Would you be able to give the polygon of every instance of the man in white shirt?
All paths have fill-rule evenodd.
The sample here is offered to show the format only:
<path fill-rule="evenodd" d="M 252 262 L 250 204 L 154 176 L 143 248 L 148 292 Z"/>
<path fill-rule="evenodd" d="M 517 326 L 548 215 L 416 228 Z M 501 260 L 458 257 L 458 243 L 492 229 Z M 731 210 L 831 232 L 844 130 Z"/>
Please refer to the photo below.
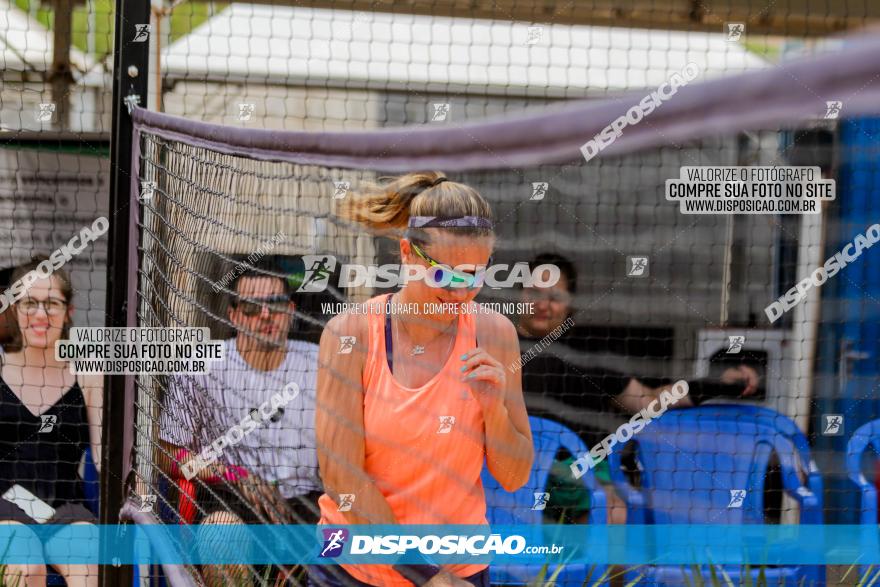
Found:
<path fill-rule="evenodd" d="M 200 481 L 194 523 L 316 523 L 318 519 L 317 499 L 322 493 L 317 461 L 314 425 L 316 377 L 318 366 L 318 346 L 308 342 L 287 339 L 295 309 L 290 285 L 276 266 L 267 262 L 236 277 L 230 285 L 229 321 L 238 334 L 226 342 L 225 359 L 212 365 L 209 374 L 183 374 L 172 377 L 165 395 L 160 423 L 160 437 L 164 451 L 162 469 L 176 481 L 187 479 Z M 241 425 L 248 416 L 258 424 L 254 427 Z M 212 463 L 205 467 L 205 454 Z M 225 436 L 225 446 L 216 442 Z M 210 446 L 221 448 L 211 453 Z"/>

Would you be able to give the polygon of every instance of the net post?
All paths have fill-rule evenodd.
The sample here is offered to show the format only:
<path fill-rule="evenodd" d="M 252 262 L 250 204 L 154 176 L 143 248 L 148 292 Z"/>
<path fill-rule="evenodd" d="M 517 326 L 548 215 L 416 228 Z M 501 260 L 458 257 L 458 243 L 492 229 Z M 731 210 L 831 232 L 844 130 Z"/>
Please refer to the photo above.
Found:
<path fill-rule="evenodd" d="M 108 251 L 107 295 L 108 327 L 136 326 L 137 244 L 137 228 L 140 212 L 139 207 L 132 204 L 137 195 L 134 191 L 137 170 L 133 157 L 138 151 L 131 115 L 131 104 L 145 104 L 148 84 L 149 30 L 143 26 L 150 23 L 151 0 L 116 0 L 111 158 L 110 205 L 111 212 Z M 120 510 L 126 499 L 127 481 L 132 467 L 131 458 L 134 429 L 134 376 L 105 376 L 104 387 L 105 391 L 103 419 L 100 524 L 119 524 Z M 98 579 L 102 587 L 132 584 L 133 568 L 127 565 L 119 566 L 101 565 Z M 101 557 L 106 559 L 107 551 Z"/>

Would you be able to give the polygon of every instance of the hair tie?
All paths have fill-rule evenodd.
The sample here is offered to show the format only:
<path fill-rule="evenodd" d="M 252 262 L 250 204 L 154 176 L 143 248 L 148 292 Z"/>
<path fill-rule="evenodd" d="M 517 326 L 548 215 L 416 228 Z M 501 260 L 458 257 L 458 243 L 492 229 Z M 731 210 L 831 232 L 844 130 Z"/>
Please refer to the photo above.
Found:
<path fill-rule="evenodd" d="M 442 183 L 448 181 L 448 177 L 440 177 L 435 180 L 429 187 L 433 188 Z"/>

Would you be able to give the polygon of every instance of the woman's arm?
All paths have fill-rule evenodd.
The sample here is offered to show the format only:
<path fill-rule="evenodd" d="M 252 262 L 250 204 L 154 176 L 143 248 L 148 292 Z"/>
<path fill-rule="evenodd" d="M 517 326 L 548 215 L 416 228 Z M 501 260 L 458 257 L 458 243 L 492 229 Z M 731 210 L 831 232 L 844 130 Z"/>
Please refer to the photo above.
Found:
<path fill-rule="evenodd" d="M 397 520 L 384 496 L 364 470 L 365 454 L 362 374 L 367 352 L 368 334 L 366 315 L 342 314 L 330 320 L 324 330 L 320 341 L 316 404 L 316 439 L 320 473 L 326 492 L 339 504 L 339 494 L 354 494 L 351 510 L 343 512 L 348 524 L 396 524 Z M 354 336 L 356 340 L 352 353 L 339 354 L 341 336 Z"/>
<path fill-rule="evenodd" d="M 505 490 L 514 491 L 525 485 L 530 475 L 534 454 L 531 432 L 522 392 L 520 369 L 510 370 L 506 365 L 519 364 L 519 343 L 515 328 L 507 318 L 497 313 L 477 314 L 477 338 L 482 347 L 467 353 L 463 359 L 465 367 L 464 379 L 482 406 L 485 425 L 487 462 L 490 472 Z"/>
<path fill-rule="evenodd" d="M 205 467 L 196 468 L 198 452 L 193 452 L 159 438 L 158 445 L 154 451 L 154 461 L 161 471 L 174 480 L 185 478 L 182 467 L 188 463 L 192 463 L 195 474 L 192 479 L 210 482 L 215 481 L 219 478 L 231 482 L 239 481 L 245 469 L 241 467 L 232 468 L 218 460 Z"/>
<path fill-rule="evenodd" d="M 645 385 L 632 377 L 622 393 L 615 397 L 615 404 L 622 410 L 628 413 L 633 414 L 648 406 L 652 402 L 658 399 L 662 392 L 671 390 L 673 383 L 654 388 Z M 728 386 L 742 386 L 740 397 L 748 397 L 757 391 L 759 379 L 757 372 L 749 366 L 743 365 L 736 368 L 728 368 L 716 382 Z M 690 396 L 686 396 L 677 402 L 673 407 L 679 409 L 693 406 L 700 401 L 693 401 Z M 712 397 L 711 392 L 708 397 L 700 398 L 704 400 Z M 733 397 L 728 394 L 720 397 Z M 733 393 L 738 393 L 735 389 Z"/>
<path fill-rule="evenodd" d="M 101 446 L 103 407 L 103 375 L 81 375 L 82 389 L 86 406 L 89 435 L 93 461 L 99 473 L 101 466 L 102 444 Z"/>

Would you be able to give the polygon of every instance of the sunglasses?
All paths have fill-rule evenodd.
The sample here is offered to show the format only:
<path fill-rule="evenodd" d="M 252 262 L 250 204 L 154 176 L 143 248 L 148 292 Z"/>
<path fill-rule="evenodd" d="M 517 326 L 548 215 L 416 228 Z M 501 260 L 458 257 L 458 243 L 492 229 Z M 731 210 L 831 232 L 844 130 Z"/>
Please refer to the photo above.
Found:
<path fill-rule="evenodd" d="M 233 307 L 239 310 L 246 316 L 251 317 L 256 316 L 261 314 L 264 308 L 268 309 L 270 313 L 285 313 L 289 312 L 289 305 L 291 301 L 287 295 L 277 295 L 263 298 L 248 298 L 241 300 L 233 300 Z"/>
<path fill-rule="evenodd" d="M 429 266 L 435 269 L 429 277 L 437 286 L 446 289 L 477 289 L 482 287 L 485 274 L 486 268 L 492 264 L 492 257 L 490 257 L 486 265 L 477 266 L 474 274 L 456 271 L 447 264 L 442 263 L 432 258 L 418 245 L 414 242 L 411 242 L 411 246 L 416 255 L 428 263 Z M 446 285 L 439 285 L 448 282 Z"/>

